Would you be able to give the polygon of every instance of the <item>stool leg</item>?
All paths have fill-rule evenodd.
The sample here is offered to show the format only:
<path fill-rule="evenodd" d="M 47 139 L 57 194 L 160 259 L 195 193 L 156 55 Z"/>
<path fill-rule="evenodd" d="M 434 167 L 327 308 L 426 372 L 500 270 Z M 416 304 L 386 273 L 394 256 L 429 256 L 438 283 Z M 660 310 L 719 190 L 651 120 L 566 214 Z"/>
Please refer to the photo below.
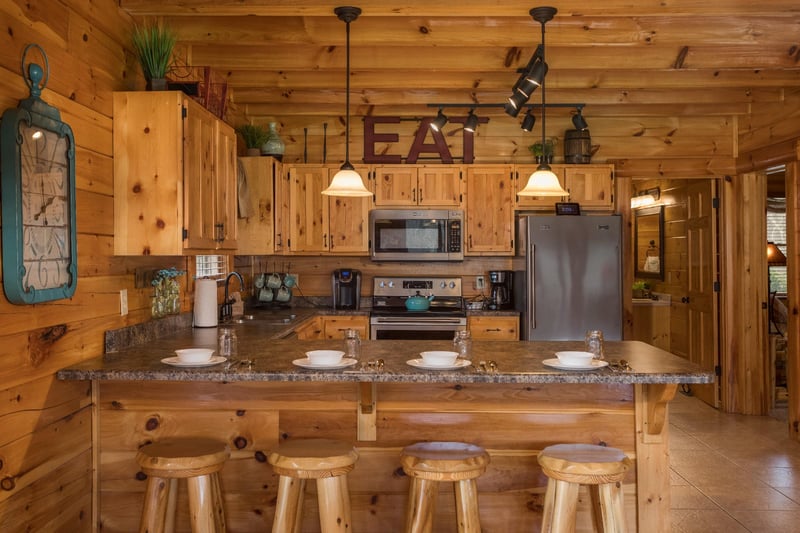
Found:
<path fill-rule="evenodd" d="M 165 533 L 174 533 L 175 529 L 175 525 L 178 493 L 178 478 L 170 478 L 169 483 L 165 525 L 164 529 Z"/>
<path fill-rule="evenodd" d="M 224 509 L 224 501 L 220 484 L 220 479 L 218 473 L 211 474 L 212 492 L 212 500 L 213 506 L 215 531 L 219 533 L 226 533 L 227 530 Z"/>
<path fill-rule="evenodd" d="M 598 531 L 606 533 L 625 533 L 623 493 L 621 483 L 616 482 L 614 483 L 607 483 L 592 487 L 593 491 L 598 496 L 593 495 L 593 500 L 596 496 L 599 502 L 600 514 L 602 518 L 602 527 L 598 526 Z"/>
<path fill-rule="evenodd" d="M 294 478 L 287 476 L 279 476 L 278 497 L 272 531 L 275 533 L 299 533 L 302 520 L 302 510 L 305 487 L 305 479 Z"/>
<path fill-rule="evenodd" d="M 321 533 L 352 532 L 350 501 L 346 474 L 332 477 L 316 479 Z"/>
<path fill-rule="evenodd" d="M 187 484 L 189 500 L 190 520 L 193 533 L 217 533 L 215 529 L 215 511 L 214 507 L 212 481 L 210 475 L 203 475 L 199 476 L 187 478 Z"/>
<path fill-rule="evenodd" d="M 436 505 L 436 498 L 438 494 L 438 487 L 436 482 L 417 478 L 411 478 L 411 484 L 409 494 L 409 498 L 406 515 L 406 533 L 431 533 L 433 524 L 434 512 Z"/>
<path fill-rule="evenodd" d="M 475 479 L 469 479 L 456 482 L 455 485 L 456 510 L 459 533 L 481 533 L 480 521 L 478 507 L 478 497 L 477 484 Z"/>
<path fill-rule="evenodd" d="M 541 533 L 572 533 L 575 529 L 579 485 L 550 478 L 548 482 L 544 506 Z"/>
<path fill-rule="evenodd" d="M 166 517 L 170 480 L 150 475 L 148 477 L 141 520 L 139 533 L 163 533 Z"/>

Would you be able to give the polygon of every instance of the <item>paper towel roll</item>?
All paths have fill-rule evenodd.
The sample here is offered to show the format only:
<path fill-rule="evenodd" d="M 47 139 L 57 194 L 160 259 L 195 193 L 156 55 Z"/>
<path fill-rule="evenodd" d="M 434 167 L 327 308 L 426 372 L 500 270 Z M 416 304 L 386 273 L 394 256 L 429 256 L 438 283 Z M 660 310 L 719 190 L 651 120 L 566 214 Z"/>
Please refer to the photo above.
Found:
<path fill-rule="evenodd" d="M 198 279 L 195 284 L 194 319 L 194 327 L 216 327 L 218 323 L 217 294 L 217 284 L 216 280 L 210 279 Z"/>

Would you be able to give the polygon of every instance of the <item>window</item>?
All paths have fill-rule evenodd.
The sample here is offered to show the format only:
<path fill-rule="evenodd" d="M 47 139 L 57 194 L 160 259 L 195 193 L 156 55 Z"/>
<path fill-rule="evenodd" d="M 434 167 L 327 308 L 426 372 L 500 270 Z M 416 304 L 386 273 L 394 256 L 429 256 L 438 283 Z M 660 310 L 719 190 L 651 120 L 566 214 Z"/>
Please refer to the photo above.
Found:
<path fill-rule="evenodd" d="M 778 248 L 787 256 L 786 235 L 786 198 L 767 197 L 767 241 L 775 243 Z M 769 266 L 769 287 L 772 292 L 777 292 L 781 294 L 786 294 L 787 290 L 787 270 L 786 266 Z"/>
<path fill-rule="evenodd" d="M 212 278 L 221 279 L 227 274 L 227 256 L 223 255 L 198 255 L 196 258 L 196 278 Z"/>

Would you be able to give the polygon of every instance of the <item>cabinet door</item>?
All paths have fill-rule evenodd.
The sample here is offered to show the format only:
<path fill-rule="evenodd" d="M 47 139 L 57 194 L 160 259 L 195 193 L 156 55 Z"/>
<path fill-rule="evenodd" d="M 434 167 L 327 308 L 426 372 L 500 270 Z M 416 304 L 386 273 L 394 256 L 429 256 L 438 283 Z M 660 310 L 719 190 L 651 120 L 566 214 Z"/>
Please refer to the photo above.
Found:
<path fill-rule="evenodd" d="M 236 157 L 236 136 L 234 128 L 218 120 L 215 121 L 216 129 L 216 153 L 214 169 L 215 197 L 215 229 L 218 249 L 236 250 L 238 233 L 237 228 L 237 183 L 238 169 Z"/>
<path fill-rule="evenodd" d="M 375 206 L 380 207 L 414 206 L 417 202 L 417 171 L 418 167 L 407 165 L 405 166 L 378 166 L 374 169 L 375 175 Z"/>
<path fill-rule="evenodd" d="M 357 197 L 353 198 L 332 196 L 328 198 L 329 207 L 329 236 L 328 249 L 331 254 L 346 255 L 366 255 L 369 251 L 369 240 L 368 221 L 369 211 L 372 205 L 372 197 Z M 369 168 L 364 166 L 354 166 L 366 184 Z M 331 178 L 338 169 L 330 169 Z"/>
<path fill-rule="evenodd" d="M 215 117 L 187 98 L 184 102 L 186 113 L 184 120 L 184 152 L 183 156 L 184 166 L 184 227 L 187 232 L 186 248 L 197 250 L 211 250 L 216 249 L 215 206 L 214 162 L 216 155 L 216 139 L 217 133 Z M 150 155 L 141 154 L 142 158 Z"/>
<path fill-rule="evenodd" d="M 517 196 L 515 193 L 516 201 L 516 206 L 520 209 L 538 209 L 555 211 L 555 203 L 565 201 L 566 197 L 538 196 Z M 538 165 L 516 165 L 515 172 L 516 194 L 525 187 L 531 174 L 536 171 Z M 558 176 L 561 186 L 565 188 L 565 181 L 564 166 L 560 165 L 550 165 L 553 172 Z"/>
<path fill-rule="evenodd" d="M 514 204 L 513 199 L 514 192 L 512 167 L 508 165 L 494 165 L 481 167 L 467 167 L 466 190 L 466 246 L 465 253 L 469 255 L 510 255 L 514 252 L 513 241 Z"/>
<path fill-rule="evenodd" d="M 274 192 L 276 167 L 279 163 L 273 157 L 243 157 L 239 159 L 244 169 L 247 180 L 247 189 L 251 212 L 250 216 L 238 219 L 237 252 L 242 255 L 268 255 L 274 253 L 275 215 L 275 203 Z"/>
<path fill-rule="evenodd" d="M 461 207 L 461 200 L 462 166 L 425 166 L 418 169 L 417 182 L 417 205 L 432 206 Z"/>
<path fill-rule="evenodd" d="M 468 327 L 474 340 L 519 340 L 519 317 L 515 316 L 470 316 L 468 319 Z"/>
<path fill-rule="evenodd" d="M 290 209 L 289 230 L 289 251 L 293 253 L 298 252 L 323 252 L 328 250 L 328 220 L 329 216 L 328 207 L 328 197 L 320 194 L 328 185 L 328 168 L 324 166 L 308 165 L 299 165 L 288 169 L 288 192 Z"/>
<path fill-rule="evenodd" d="M 361 339 L 368 339 L 369 329 L 369 319 L 365 316 L 323 316 L 322 319 L 323 324 L 322 329 L 322 338 L 327 339 L 344 339 L 344 332 L 348 329 L 354 329 L 358 331 Z"/>
<path fill-rule="evenodd" d="M 322 336 L 323 330 L 322 332 L 323 323 L 321 317 L 315 317 L 304 322 L 296 327 L 294 333 L 297 337 L 298 340 L 314 340 L 323 338 Z"/>
<path fill-rule="evenodd" d="M 613 174 L 611 165 L 567 165 L 564 171 L 566 188 L 570 191 L 569 201 L 580 203 L 581 209 L 613 210 Z"/>

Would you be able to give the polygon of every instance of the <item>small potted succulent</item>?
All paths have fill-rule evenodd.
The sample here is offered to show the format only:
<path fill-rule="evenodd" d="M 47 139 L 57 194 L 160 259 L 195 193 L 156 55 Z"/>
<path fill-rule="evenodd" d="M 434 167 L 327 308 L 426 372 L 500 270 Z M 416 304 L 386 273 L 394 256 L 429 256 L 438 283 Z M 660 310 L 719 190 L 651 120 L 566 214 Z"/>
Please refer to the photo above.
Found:
<path fill-rule="evenodd" d="M 636 299 L 649 298 L 649 290 L 650 288 L 648 283 L 642 280 L 637 280 L 633 282 L 632 291 L 632 297 Z"/>
<path fill-rule="evenodd" d="M 176 35 L 172 30 L 162 24 L 158 23 L 135 27 L 132 36 L 133 45 L 140 62 L 147 85 L 147 90 L 167 90 L 167 85 L 166 75 L 170 68 L 172 52 L 176 42 Z"/>
<path fill-rule="evenodd" d="M 536 163 L 552 163 L 557 141 L 556 137 L 545 139 L 543 144 L 541 141 L 536 142 L 528 147 L 530 152 L 533 154 Z"/>
<path fill-rule="evenodd" d="M 262 126 L 247 123 L 236 127 L 236 132 L 241 136 L 244 141 L 246 149 L 246 154 L 249 156 L 261 156 L 261 147 L 267 140 L 269 136 L 268 131 Z"/>

